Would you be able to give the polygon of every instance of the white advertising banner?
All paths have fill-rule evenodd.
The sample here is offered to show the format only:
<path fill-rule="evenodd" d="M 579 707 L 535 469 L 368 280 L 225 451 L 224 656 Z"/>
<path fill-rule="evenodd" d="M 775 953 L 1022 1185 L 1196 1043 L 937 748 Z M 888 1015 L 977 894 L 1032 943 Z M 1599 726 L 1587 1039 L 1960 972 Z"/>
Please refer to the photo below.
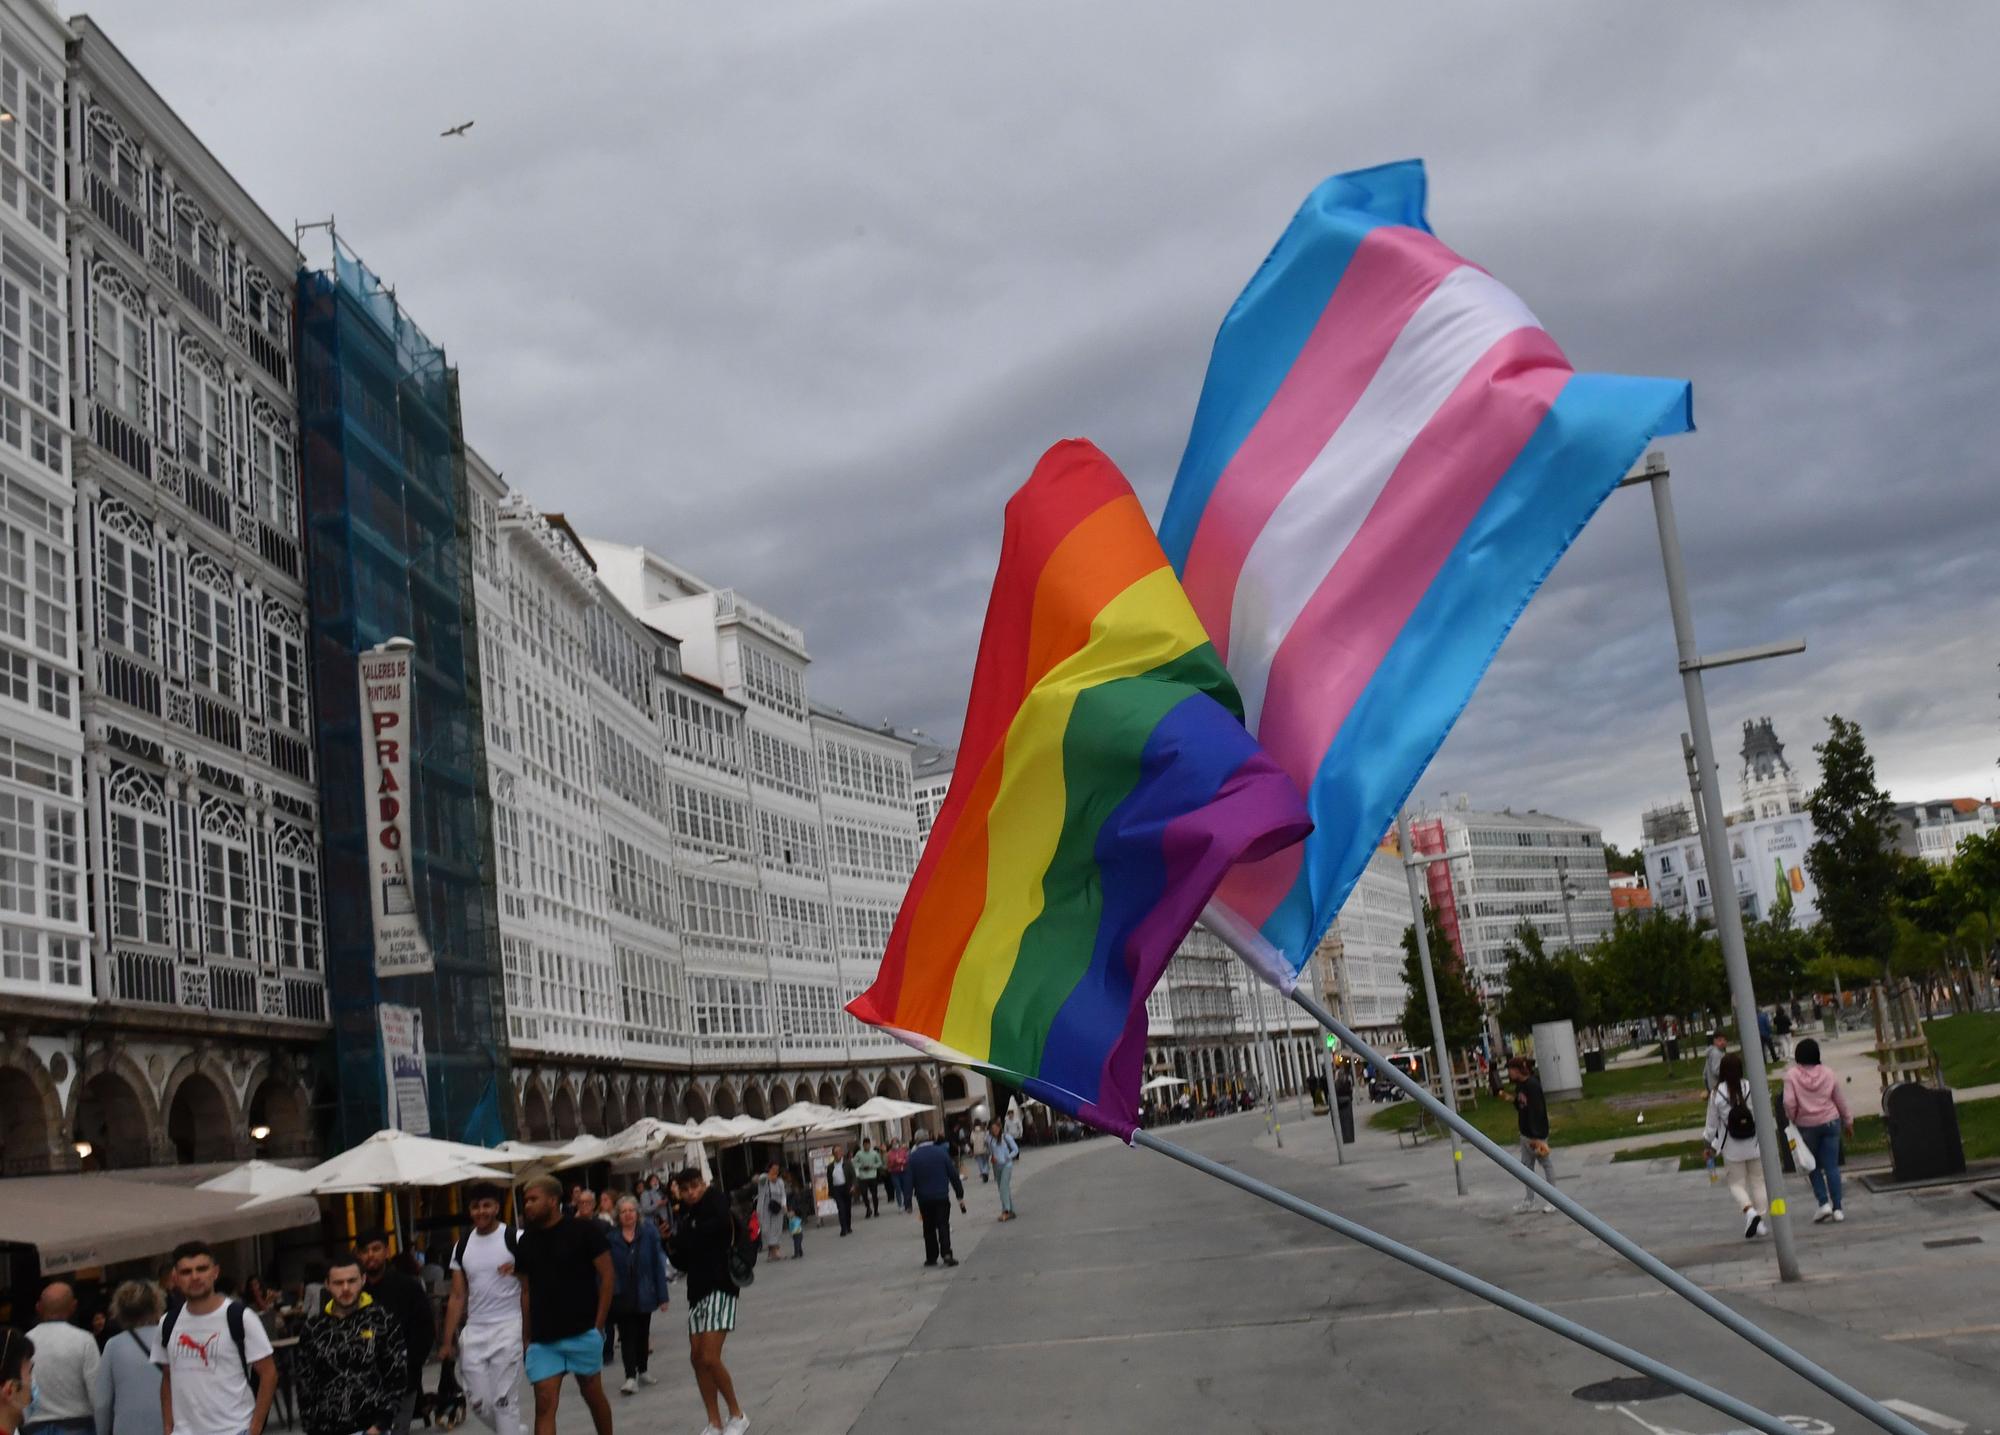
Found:
<path fill-rule="evenodd" d="M 390 1128 L 425 1137 L 431 1134 L 427 1096 L 427 1077 L 421 1012 L 413 1008 L 383 1004 L 378 1006 L 385 1066 L 387 1118 Z"/>
<path fill-rule="evenodd" d="M 413 652 L 409 646 L 363 653 L 359 659 L 364 788 L 376 968 L 379 976 L 418 974 L 433 970 L 432 954 L 419 921 L 409 857 L 411 826 L 409 739 Z"/>

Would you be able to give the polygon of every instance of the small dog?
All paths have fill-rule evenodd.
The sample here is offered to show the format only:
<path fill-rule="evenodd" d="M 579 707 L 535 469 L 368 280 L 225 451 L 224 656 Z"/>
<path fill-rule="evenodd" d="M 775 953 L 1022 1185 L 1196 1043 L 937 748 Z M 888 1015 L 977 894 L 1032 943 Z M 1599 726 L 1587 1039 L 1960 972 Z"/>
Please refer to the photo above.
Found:
<path fill-rule="evenodd" d="M 456 1374 L 455 1361 L 441 1361 L 437 1392 L 420 1395 L 418 1410 L 426 1427 L 449 1431 L 464 1423 L 467 1415 L 467 1400 Z"/>

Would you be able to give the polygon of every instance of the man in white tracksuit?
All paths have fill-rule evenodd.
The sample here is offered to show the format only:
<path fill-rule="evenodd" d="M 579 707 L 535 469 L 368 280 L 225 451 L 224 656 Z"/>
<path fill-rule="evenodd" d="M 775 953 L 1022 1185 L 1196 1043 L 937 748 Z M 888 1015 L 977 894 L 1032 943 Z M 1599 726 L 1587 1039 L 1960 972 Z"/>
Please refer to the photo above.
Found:
<path fill-rule="evenodd" d="M 513 1270 L 516 1232 L 500 1223 L 502 1193 L 497 1186 L 482 1184 L 469 1188 L 466 1206 L 475 1228 L 454 1247 L 450 1260 L 451 1290 L 439 1358 L 455 1358 L 470 1412 L 498 1435 L 525 1435 L 521 1388 L 524 1366 L 521 1290 Z"/>

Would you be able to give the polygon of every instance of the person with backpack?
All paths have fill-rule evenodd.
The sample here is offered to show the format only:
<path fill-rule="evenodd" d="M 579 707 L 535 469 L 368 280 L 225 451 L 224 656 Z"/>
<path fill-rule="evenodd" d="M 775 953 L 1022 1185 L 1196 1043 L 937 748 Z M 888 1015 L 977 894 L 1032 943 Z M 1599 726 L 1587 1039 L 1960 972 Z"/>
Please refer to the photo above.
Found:
<path fill-rule="evenodd" d="M 187 1241 L 173 1251 L 174 1284 L 182 1302 L 164 1317 L 151 1357 L 163 1371 L 160 1393 L 162 1435 L 263 1435 L 278 1381 L 273 1348 L 261 1322 L 252 1320 L 240 1301 L 227 1300 L 215 1289 L 219 1271 L 212 1250 L 202 1241 Z"/>
<path fill-rule="evenodd" d="M 341 1254 L 328 1261 L 328 1299 L 323 1308 L 308 1317 L 296 1354 L 300 1422 L 306 1435 L 386 1435 L 397 1416 L 407 1390 L 408 1345 L 395 1314 L 365 1289 L 361 1261 L 351 1254 Z"/>
<path fill-rule="evenodd" d="M 1761 1231 L 1765 1218 L 1767 1195 L 1761 1164 L 1750 1085 L 1745 1078 L 1742 1054 L 1729 1051 L 1719 1063 L 1718 1080 L 1708 1104 L 1704 1133 L 1707 1152 L 1724 1162 L 1724 1181 L 1744 1215 L 1744 1239 L 1754 1239 Z"/>
<path fill-rule="evenodd" d="M 690 1360 L 709 1422 L 701 1435 L 744 1435 L 750 1424 L 736 1397 L 730 1373 L 722 1360 L 723 1344 L 735 1325 L 740 1286 L 735 1272 L 742 1259 L 735 1249 L 743 1235 L 722 1191 L 710 1185 L 698 1167 L 681 1170 L 671 1182 L 683 1209 L 679 1226 L 668 1250 L 669 1260 L 686 1274 Z M 724 1403 L 729 1411 L 726 1425 L 721 1414 Z"/>
<path fill-rule="evenodd" d="M 93 1398 L 97 1435 L 161 1435 L 160 1373 L 151 1360 L 162 1310 L 160 1289 L 145 1280 L 127 1280 L 113 1291 L 108 1312 L 117 1333 L 103 1347 Z"/>
<path fill-rule="evenodd" d="M 455 1361 L 470 1412 L 497 1435 L 525 1435 L 520 1388 L 524 1357 L 522 1334 L 520 1284 L 514 1272 L 518 1233 L 500 1220 L 503 1193 L 498 1185 L 483 1183 L 468 1188 L 465 1203 L 474 1228 L 459 1239 L 447 1260 L 451 1283 L 440 1349 L 441 1361 Z"/>
<path fill-rule="evenodd" d="M 1784 1072 L 1782 1091 L 1784 1110 L 1817 1164 L 1809 1176 L 1818 1206 L 1814 1223 L 1843 1222 L 1841 1171 L 1842 1135 L 1852 1138 L 1855 1124 L 1836 1074 L 1822 1064 L 1818 1041 L 1806 1037 L 1795 1044 L 1792 1064 Z"/>

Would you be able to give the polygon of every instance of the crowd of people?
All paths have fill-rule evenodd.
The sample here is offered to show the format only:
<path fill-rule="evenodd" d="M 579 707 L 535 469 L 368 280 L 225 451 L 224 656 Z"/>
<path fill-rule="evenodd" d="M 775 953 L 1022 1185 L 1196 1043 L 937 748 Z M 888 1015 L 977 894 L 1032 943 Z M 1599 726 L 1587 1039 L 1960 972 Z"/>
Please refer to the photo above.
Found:
<path fill-rule="evenodd" d="M 179 1245 L 156 1281 L 125 1281 L 86 1319 L 72 1285 L 56 1279 L 42 1287 L 32 1330 L 7 1329 L 0 1367 L 0 1435 L 263 1435 L 275 1402 L 288 1400 L 305 1435 L 408 1435 L 417 1419 L 449 1427 L 468 1415 L 500 1435 L 552 1434 L 565 1383 L 574 1384 L 598 1435 L 614 1435 L 604 1371 L 618 1360 L 624 1396 L 658 1382 L 650 1368 L 653 1317 L 681 1301 L 706 1435 L 742 1435 L 750 1428 L 722 1353 L 759 1257 L 803 1258 L 808 1224 L 820 1220 L 814 1182 L 800 1166 L 774 1162 L 754 1181 L 727 1193 L 697 1168 L 648 1177 L 631 1192 L 601 1194 L 542 1175 L 521 1186 L 518 1223 L 505 1219 L 507 1191 L 481 1182 L 463 1190 L 466 1231 L 446 1250 L 394 1252 L 386 1232 L 365 1229 L 280 1295 L 254 1277 L 235 1287 L 204 1242 Z M 866 1220 L 900 1213 L 918 1216 L 926 1266 L 954 1266 L 950 1205 L 966 1213 L 963 1160 L 976 1159 L 981 1179 L 998 1183 L 1001 1221 L 1015 1219 L 1011 1173 L 1020 1153 L 1017 1131 L 998 1120 L 912 1141 L 835 1147 L 819 1174 L 834 1204 L 840 1236 L 849 1235 L 857 1206 Z M 435 1356 L 439 1369 L 434 1391 L 425 1392 L 425 1369 Z"/>

